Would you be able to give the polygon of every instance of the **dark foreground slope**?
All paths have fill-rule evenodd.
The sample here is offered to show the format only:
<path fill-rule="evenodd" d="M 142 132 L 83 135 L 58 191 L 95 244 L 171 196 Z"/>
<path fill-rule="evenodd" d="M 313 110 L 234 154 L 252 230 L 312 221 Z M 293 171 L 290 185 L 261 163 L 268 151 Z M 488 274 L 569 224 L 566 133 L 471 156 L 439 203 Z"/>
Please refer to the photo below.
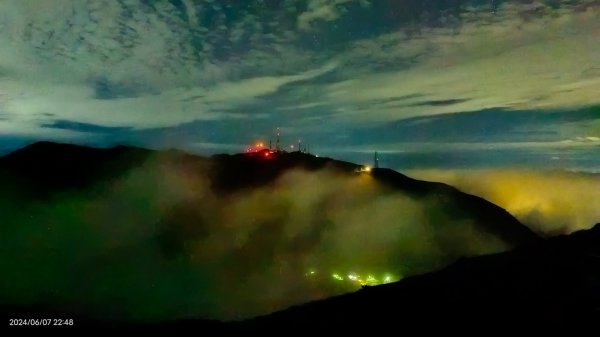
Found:
<path fill-rule="evenodd" d="M 436 331 L 467 331 L 475 329 L 485 336 L 503 330 L 521 331 L 559 329 L 573 332 L 585 328 L 594 328 L 600 313 L 600 223 L 592 229 L 549 239 L 530 246 L 503 253 L 462 259 L 442 270 L 408 278 L 396 283 L 364 288 L 356 292 L 298 306 L 268 315 L 240 322 L 224 323 L 200 320 L 170 321 L 159 323 L 139 323 L 93 320 L 75 316 L 78 327 L 91 326 L 176 329 L 185 328 L 199 329 L 210 328 L 217 332 L 272 331 L 345 331 L 363 328 L 389 332 Z M 68 313 L 60 313 L 29 308 L 1 307 L 2 319 L 18 317 L 75 317 Z"/>
<path fill-rule="evenodd" d="M 485 327 L 489 333 L 501 328 L 527 326 L 542 329 L 552 327 L 575 329 L 594 326 L 600 316 L 600 223 L 592 229 L 578 232 L 568 235 L 551 238 L 545 242 L 503 253 L 462 259 L 442 270 L 410 278 L 391 284 L 364 288 L 357 292 L 303 305 L 245 322 L 243 327 L 264 328 L 279 326 L 293 327 L 324 326 L 331 328 L 374 327 L 406 330 L 410 328 L 431 329 Z"/>

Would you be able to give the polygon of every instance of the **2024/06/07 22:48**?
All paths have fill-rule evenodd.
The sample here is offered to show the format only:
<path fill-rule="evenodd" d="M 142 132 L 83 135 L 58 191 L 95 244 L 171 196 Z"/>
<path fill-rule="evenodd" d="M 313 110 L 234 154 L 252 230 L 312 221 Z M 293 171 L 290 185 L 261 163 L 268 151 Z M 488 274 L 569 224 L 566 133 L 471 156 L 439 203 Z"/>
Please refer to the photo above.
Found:
<path fill-rule="evenodd" d="M 73 319 L 39 318 L 30 318 L 28 319 L 9 319 L 9 326 L 72 326 L 75 324 Z"/>

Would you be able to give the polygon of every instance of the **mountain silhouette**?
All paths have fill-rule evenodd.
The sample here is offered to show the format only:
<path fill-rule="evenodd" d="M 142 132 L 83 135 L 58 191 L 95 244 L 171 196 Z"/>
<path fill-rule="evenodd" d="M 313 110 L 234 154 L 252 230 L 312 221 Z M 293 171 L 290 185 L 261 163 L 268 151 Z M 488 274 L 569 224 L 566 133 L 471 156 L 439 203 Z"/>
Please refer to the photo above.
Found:
<path fill-rule="evenodd" d="M 459 258 L 542 244 L 544 240 L 498 206 L 445 184 L 415 180 L 391 169 L 378 168 L 366 170 L 360 165 L 298 152 L 262 152 L 202 157 L 175 150 L 158 151 L 124 146 L 102 149 L 40 141 L 0 158 L 0 202 L 3 249 L 0 265 L 6 272 L 5 283 L 0 283 L 0 301 L 19 312 L 72 313 L 89 322 L 124 321 L 135 310 L 157 314 L 149 309 L 145 298 L 156 295 L 157 307 L 169 305 L 160 320 L 172 321 L 182 317 L 212 318 L 214 313 L 243 318 L 280 309 L 312 299 L 357 289 L 334 285 L 304 281 L 304 262 L 312 256 L 325 275 L 343 263 L 377 269 L 394 268 L 404 277 L 431 271 L 449 264 Z M 273 278 L 282 278 L 293 291 L 281 293 L 281 297 L 263 300 L 260 294 Z M 97 295 L 104 292 L 109 300 L 98 300 Z M 341 218 L 330 210 L 351 215 Z M 306 201 L 319 201 L 306 209 Z M 387 212 L 387 217 L 377 218 L 378 212 Z M 91 306 L 91 298 L 101 304 Z M 212 310 L 204 314 L 204 305 Z"/>
<path fill-rule="evenodd" d="M 191 155 L 178 150 L 156 151 L 133 147 L 121 146 L 105 149 L 93 148 L 77 145 L 46 142 L 37 142 L 0 158 L 0 179 L 4 180 L 4 185 L 14 187 L 15 195 L 26 195 L 34 198 L 43 197 L 61 191 L 102 186 L 107 182 L 123 175 L 153 158 L 158 158 L 159 163 L 166 162 L 185 167 L 187 171 L 209 172 L 212 188 L 218 193 L 230 193 L 243 189 L 249 189 L 270 183 L 290 169 L 302 169 L 314 171 L 326 168 L 349 175 L 354 174 L 362 165 L 296 152 L 278 154 L 268 161 L 258 156 L 249 156 L 244 154 L 230 155 L 216 155 L 210 158 Z M 449 218 L 470 218 L 483 230 L 496 235 L 512 246 L 516 246 L 536 241 L 540 238 L 503 209 L 479 197 L 464 193 L 446 184 L 416 180 L 390 169 L 378 168 L 368 172 L 374 179 L 390 190 L 398 191 L 417 199 L 432 198 L 444 206 Z"/>

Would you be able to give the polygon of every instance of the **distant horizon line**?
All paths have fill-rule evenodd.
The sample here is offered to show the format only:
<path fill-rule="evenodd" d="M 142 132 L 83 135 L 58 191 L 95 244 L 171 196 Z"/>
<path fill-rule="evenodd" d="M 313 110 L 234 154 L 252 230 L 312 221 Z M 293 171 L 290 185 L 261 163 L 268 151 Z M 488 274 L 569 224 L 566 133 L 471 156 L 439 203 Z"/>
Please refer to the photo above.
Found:
<path fill-rule="evenodd" d="M 600 174 L 600 165 L 596 166 L 575 165 L 562 167 L 557 167 L 526 164 L 510 165 L 450 165 L 446 166 L 436 165 L 420 165 L 416 162 L 403 165 L 383 165 L 383 167 L 388 167 L 398 171 L 440 170 L 441 171 L 486 171 L 515 170 L 547 172 L 562 172 L 588 174 Z M 34 141 L 24 142 L 19 146 L 0 148 L 0 157 L 3 157 L 11 153 L 37 143 L 48 143 L 70 145 L 100 149 L 109 149 L 122 146 L 157 151 L 179 151 L 198 156 L 231 155 L 240 154 L 244 153 L 242 144 L 240 144 L 240 151 L 208 151 L 205 149 L 195 149 L 184 145 L 180 146 L 164 146 L 166 145 L 154 146 L 151 144 L 142 144 L 139 142 L 118 142 L 107 144 L 100 144 L 93 142 L 59 141 L 55 140 L 36 140 Z M 330 157 L 333 159 L 353 162 L 359 165 L 370 165 L 372 159 L 373 151 L 324 151 L 321 153 L 312 153 L 322 157 Z M 387 162 L 386 157 L 401 156 L 407 154 L 399 151 L 395 152 L 376 150 L 383 159 L 383 163 Z M 351 153 L 356 155 L 353 156 L 343 155 Z M 233 146 L 237 144 L 229 144 Z"/>

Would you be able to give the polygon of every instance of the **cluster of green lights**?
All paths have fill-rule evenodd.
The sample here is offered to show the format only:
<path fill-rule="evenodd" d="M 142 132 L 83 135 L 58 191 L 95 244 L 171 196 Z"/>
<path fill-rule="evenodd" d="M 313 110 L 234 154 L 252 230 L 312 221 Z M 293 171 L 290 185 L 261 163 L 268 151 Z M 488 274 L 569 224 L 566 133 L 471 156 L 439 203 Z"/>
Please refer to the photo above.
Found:
<path fill-rule="evenodd" d="M 330 274 L 331 278 L 335 281 L 340 282 L 346 282 L 362 286 L 372 286 L 376 285 L 385 284 L 397 281 L 399 279 L 388 273 L 383 274 L 379 277 L 375 274 L 371 274 L 361 275 L 357 273 L 351 272 L 346 274 L 334 273 Z M 306 274 L 306 276 L 312 278 L 317 276 L 318 274 L 316 270 L 310 269 Z"/>

